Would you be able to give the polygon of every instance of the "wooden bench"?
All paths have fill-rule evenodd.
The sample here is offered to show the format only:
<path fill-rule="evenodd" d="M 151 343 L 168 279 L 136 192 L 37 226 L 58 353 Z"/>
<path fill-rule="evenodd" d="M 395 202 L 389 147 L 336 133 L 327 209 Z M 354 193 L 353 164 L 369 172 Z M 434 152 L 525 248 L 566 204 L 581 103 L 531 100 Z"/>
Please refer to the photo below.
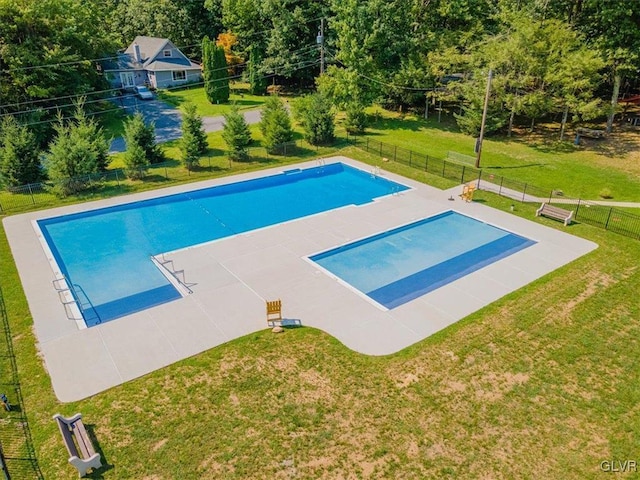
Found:
<path fill-rule="evenodd" d="M 69 461 L 78 471 L 80 477 L 83 477 L 90 468 L 96 469 L 102 467 L 100 456 L 95 450 L 85 428 L 81 419 L 82 415 L 79 413 L 70 418 L 66 418 L 58 414 L 53 416 L 57 423 L 70 456 Z"/>
<path fill-rule="evenodd" d="M 541 207 L 536 210 L 536 216 L 542 215 L 551 218 L 563 221 L 565 226 L 571 223 L 575 211 L 563 209 L 559 207 L 553 206 L 547 203 L 542 203 Z"/>

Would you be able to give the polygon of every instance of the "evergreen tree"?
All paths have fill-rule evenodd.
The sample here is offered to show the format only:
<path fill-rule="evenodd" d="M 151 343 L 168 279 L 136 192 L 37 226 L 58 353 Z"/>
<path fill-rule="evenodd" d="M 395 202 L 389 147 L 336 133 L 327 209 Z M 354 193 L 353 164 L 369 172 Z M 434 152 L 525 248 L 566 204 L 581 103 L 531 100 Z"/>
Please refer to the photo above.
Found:
<path fill-rule="evenodd" d="M 243 116 L 239 113 L 238 108 L 234 105 L 229 112 L 224 115 L 225 121 L 222 136 L 226 143 L 229 149 L 229 156 L 234 160 L 243 160 L 247 158 L 248 152 L 248 147 L 252 140 L 249 128 Z"/>
<path fill-rule="evenodd" d="M 13 116 L 6 116 L 0 126 L 0 180 L 7 186 L 12 187 L 37 182 L 42 178 L 39 151 L 35 135 L 24 125 L 19 124 Z"/>
<path fill-rule="evenodd" d="M 366 127 L 367 119 L 363 104 L 354 101 L 348 104 L 346 108 L 346 116 L 344 124 L 347 131 L 355 134 L 364 133 Z"/>
<path fill-rule="evenodd" d="M 76 103 L 75 116 L 65 125 L 60 115 L 54 128 L 56 136 L 49 146 L 49 151 L 46 158 L 46 167 L 50 179 L 56 182 L 55 190 L 62 195 L 74 193 L 83 189 L 89 184 L 91 174 L 96 173 L 104 169 L 108 163 L 108 143 L 102 132 L 93 119 L 89 119 L 84 111 L 84 98 Z"/>
<path fill-rule="evenodd" d="M 138 179 L 143 178 L 148 168 L 149 163 L 144 150 L 139 144 L 135 143 L 131 145 L 127 145 L 127 150 L 125 151 L 124 158 L 125 170 L 128 176 L 133 179 Z"/>
<path fill-rule="evenodd" d="M 85 138 L 91 143 L 96 155 L 96 166 L 98 172 L 105 172 L 111 160 L 109 154 L 109 142 L 105 136 L 101 128 L 93 117 L 88 117 L 84 109 L 84 105 L 85 99 L 83 98 L 77 103 L 75 113 L 73 119 L 78 136 Z"/>
<path fill-rule="evenodd" d="M 275 153 L 279 146 L 293 140 L 293 133 L 288 112 L 283 103 L 278 97 L 274 96 L 268 99 L 265 103 L 262 110 L 261 115 L 260 129 L 264 138 L 264 145 L 270 153 Z"/>
<path fill-rule="evenodd" d="M 215 104 L 228 102 L 230 93 L 227 65 L 224 48 L 217 45 L 206 36 L 202 40 L 203 70 L 203 77 L 206 96 L 210 103 Z"/>
<path fill-rule="evenodd" d="M 260 70 L 260 66 L 261 56 L 259 55 L 258 48 L 252 48 L 251 50 L 248 67 L 249 93 L 256 95 L 263 95 L 266 93 L 267 83 L 265 78 Z"/>
<path fill-rule="evenodd" d="M 334 139 L 334 114 L 332 111 L 330 102 L 324 95 L 318 94 L 312 94 L 300 98 L 294 105 L 294 115 L 296 119 L 303 127 L 305 139 L 312 145 L 326 144 L 331 143 Z"/>
<path fill-rule="evenodd" d="M 134 116 L 126 120 L 124 126 L 124 137 L 127 149 L 128 150 L 135 145 L 141 147 L 144 153 L 146 161 L 150 164 L 160 163 L 164 161 L 165 157 L 155 139 L 155 128 L 154 123 L 146 124 L 141 113 L 137 112 Z"/>
<path fill-rule="evenodd" d="M 49 146 L 49 150 L 46 157 L 46 165 L 48 176 L 55 184 L 52 190 L 61 195 L 69 195 L 82 190 L 88 186 L 90 175 L 98 171 L 98 155 L 89 139 L 81 135 L 79 129 L 72 123 L 65 125 L 60 116 L 58 122 L 54 127 L 55 136 Z"/>
<path fill-rule="evenodd" d="M 206 134 L 203 129 L 202 118 L 198 115 L 195 104 L 190 103 L 185 104 L 182 122 L 182 137 L 180 145 L 182 160 L 186 167 L 189 169 L 198 164 L 200 156 L 206 152 L 208 147 Z"/>

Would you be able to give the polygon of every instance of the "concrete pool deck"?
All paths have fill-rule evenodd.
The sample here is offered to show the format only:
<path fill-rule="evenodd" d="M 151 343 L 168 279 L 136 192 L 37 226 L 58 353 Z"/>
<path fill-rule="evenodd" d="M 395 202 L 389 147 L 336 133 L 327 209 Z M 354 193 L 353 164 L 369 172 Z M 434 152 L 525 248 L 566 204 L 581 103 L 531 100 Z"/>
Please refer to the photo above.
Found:
<path fill-rule="evenodd" d="M 286 169 L 281 167 L 266 170 L 109 199 L 7 217 L 3 221 L 33 318 L 37 341 L 57 397 L 64 402 L 77 401 L 244 335 L 267 328 L 265 317 L 265 300 L 282 299 L 284 317 L 327 332 L 355 351 L 371 355 L 394 353 L 427 337 L 515 290 L 595 249 L 595 243 L 478 203 L 466 203 L 459 199 L 460 186 L 445 192 L 382 170 L 380 175 L 413 188 L 407 191 L 384 197 L 365 205 L 345 207 L 167 254 L 177 270 L 184 270 L 185 279 L 193 293 L 183 298 L 90 328 L 79 329 L 75 321 L 69 319 L 53 285 L 54 273 L 33 225 L 35 220 L 115 205 L 259 177 Z M 385 310 L 360 293 L 318 269 L 305 257 L 447 210 L 454 210 L 534 240 L 536 244 L 392 310 Z M 343 157 L 334 157 L 325 161 L 341 161 L 369 172 L 372 167 Z M 285 168 L 317 166 L 314 161 Z"/>

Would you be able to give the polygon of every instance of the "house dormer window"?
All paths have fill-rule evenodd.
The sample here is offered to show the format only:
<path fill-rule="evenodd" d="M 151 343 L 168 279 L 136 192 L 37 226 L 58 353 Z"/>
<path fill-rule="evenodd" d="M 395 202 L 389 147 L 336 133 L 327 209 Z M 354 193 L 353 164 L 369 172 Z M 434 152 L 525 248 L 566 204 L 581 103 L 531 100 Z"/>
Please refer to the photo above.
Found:
<path fill-rule="evenodd" d="M 168 50 L 163 50 L 163 56 L 166 57 L 170 57 L 172 56 L 171 51 L 170 49 L 166 49 Z"/>

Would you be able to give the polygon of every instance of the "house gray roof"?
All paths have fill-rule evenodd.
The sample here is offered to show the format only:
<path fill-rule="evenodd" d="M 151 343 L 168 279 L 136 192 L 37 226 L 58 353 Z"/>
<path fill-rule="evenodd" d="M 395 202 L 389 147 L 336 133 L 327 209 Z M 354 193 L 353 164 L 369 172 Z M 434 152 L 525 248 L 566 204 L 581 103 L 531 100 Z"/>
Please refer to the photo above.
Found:
<path fill-rule="evenodd" d="M 123 53 L 118 53 L 116 57 L 102 62 L 103 68 L 105 71 L 116 70 L 129 70 L 142 69 L 142 64 L 134 61 L 133 56 Z"/>
<path fill-rule="evenodd" d="M 201 66 L 187 58 L 169 39 L 163 38 L 143 36 L 137 36 L 134 40 L 124 52 L 117 55 L 114 59 L 103 62 L 103 67 L 105 71 L 114 70 L 140 70 L 161 71 L 181 69 L 184 70 L 200 70 Z M 135 46 L 138 46 L 140 53 L 140 62 L 136 61 L 135 54 Z M 171 50 L 172 57 L 165 57 L 160 54 L 164 50 Z"/>
<path fill-rule="evenodd" d="M 151 71 L 175 70 L 179 69 L 188 70 L 200 70 L 201 66 L 198 64 L 187 59 L 181 58 L 174 59 L 165 59 L 153 61 L 145 65 L 145 69 Z"/>
<path fill-rule="evenodd" d="M 143 36 L 137 36 L 125 51 L 125 53 L 134 56 L 134 45 L 138 45 L 140 50 L 142 62 L 145 67 L 163 50 L 167 43 L 171 43 L 169 39 L 163 38 Z M 172 43 L 171 48 L 177 48 Z"/>

